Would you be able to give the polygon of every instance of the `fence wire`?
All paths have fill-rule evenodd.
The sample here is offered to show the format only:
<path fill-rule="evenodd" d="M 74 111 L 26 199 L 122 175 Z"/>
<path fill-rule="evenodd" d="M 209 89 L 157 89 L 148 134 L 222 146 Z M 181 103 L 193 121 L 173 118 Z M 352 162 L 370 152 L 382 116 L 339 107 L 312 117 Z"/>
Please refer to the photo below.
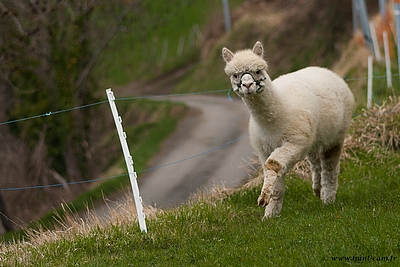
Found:
<path fill-rule="evenodd" d="M 44 185 L 28 186 L 22 187 L 0 188 L 0 191 L 15 191 L 33 189 L 40 189 L 56 187 L 63 187 L 71 185 L 76 185 L 95 182 L 102 181 L 129 176 L 129 172 L 124 174 L 116 175 L 103 178 L 95 178 L 95 179 L 72 182 L 54 184 Z M 244 135 L 218 146 L 202 152 L 183 159 L 162 165 L 160 165 L 150 168 L 143 170 L 136 171 L 136 173 L 142 173 L 166 167 L 186 161 L 201 156 L 205 155 L 214 151 L 222 148 L 236 142 L 245 137 L 249 135 L 244 133 Z"/>
<path fill-rule="evenodd" d="M 129 173 L 101 178 L 72 182 L 62 183 L 43 185 L 38 185 L 18 187 L 0 188 L 0 191 L 15 191 L 37 189 L 41 189 L 59 187 L 63 187 L 73 185 L 77 185 L 102 181 L 124 177 L 129 176 Z M 218 90 L 197 92 L 177 94 L 161 95 L 153 95 L 115 98 L 115 101 L 123 101 L 145 99 L 163 99 L 167 98 L 184 96 L 205 94 L 214 93 L 229 92 L 230 88 L 225 90 Z M 90 104 L 75 107 L 47 113 L 19 119 L 12 120 L 0 123 L 0 126 L 40 118 L 80 109 L 86 108 L 107 103 L 108 103 L 108 100 L 101 101 Z M 137 173 L 141 173 L 154 170 L 165 167 L 169 166 L 189 160 L 207 154 L 224 147 L 229 145 L 239 140 L 248 135 L 248 133 L 237 138 L 218 146 L 202 152 L 180 160 L 166 164 L 157 166 L 143 170 L 136 171 Z"/>
<path fill-rule="evenodd" d="M 108 100 L 103 100 L 95 103 L 74 107 L 56 111 L 50 111 L 46 113 L 18 119 L 11 120 L 3 122 L 0 122 L 0 126 L 16 123 L 39 118 L 46 117 L 79 109 L 82 109 L 106 103 L 108 103 Z M 230 98 L 229 94 L 231 89 L 221 89 L 223 90 L 202 91 L 198 92 L 186 93 L 177 94 L 159 95 L 149 95 L 143 96 L 123 97 L 117 98 L 114 100 L 119 101 L 131 100 L 148 99 L 167 98 L 184 96 L 191 95 L 195 95 L 213 93 L 218 93 L 227 92 L 229 100 Z M 366 80 L 368 77 L 350 78 L 345 78 L 343 79 L 347 82 L 352 81 Z M 387 75 L 381 75 L 379 76 L 373 76 L 373 79 L 386 79 Z M 399 74 L 392 74 L 392 76 L 399 76 Z"/>
<path fill-rule="evenodd" d="M 128 173 L 118 175 L 101 178 L 72 182 L 43 185 L 38 185 L 19 187 L 0 188 L 0 191 L 13 191 L 37 189 L 41 189 L 83 184 L 91 183 L 124 177 L 130 175 Z M 115 101 L 129 101 L 143 99 L 162 99 L 192 95 L 208 94 L 213 93 L 221 93 L 226 92 L 229 100 L 231 100 L 230 95 L 231 89 L 225 89 L 221 90 L 203 91 L 198 92 L 174 94 L 162 95 L 150 95 L 142 96 L 124 97 L 116 98 Z M 0 122 L 0 126 L 21 122 L 44 117 L 47 117 L 58 114 L 91 107 L 103 104 L 108 103 L 108 100 L 104 100 L 80 106 L 54 111 L 50 111 L 46 113 L 23 118 Z M 136 171 L 137 173 L 141 173 L 169 166 L 189 160 L 207 154 L 236 142 L 249 135 L 246 134 L 221 145 L 183 159 L 177 161 L 143 170 Z M 353 81 L 366 80 L 368 77 L 361 77 L 357 78 L 344 78 L 345 82 Z M 380 76 L 374 76 L 373 79 L 385 79 L 388 76 L 382 75 Z M 391 76 L 399 76 L 398 74 L 394 74 Z"/>
<path fill-rule="evenodd" d="M 108 103 L 108 100 L 104 100 L 97 102 L 93 103 L 75 107 L 65 109 L 56 111 L 50 111 L 46 113 L 23 118 L 19 119 L 11 120 L 3 122 L 0 122 L 0 126 L 6 125 L 29 120 L 45 117 L 62 113 L 68 112 L 79 109 L 82 109 L 106 103 Z M 231 89 L 227 89 L 225 90 L 220 90 L 208 91 L 188 93 L 177 94 L 161 95 L 152 95 L 142 96 L 126 97 L 116 98 L 115 101 L 137 100 L 142 99 L 148 99 L 165 98 L 185 96 L 189 95 L 193 95 L 213 93 L 227 92 Z"/>

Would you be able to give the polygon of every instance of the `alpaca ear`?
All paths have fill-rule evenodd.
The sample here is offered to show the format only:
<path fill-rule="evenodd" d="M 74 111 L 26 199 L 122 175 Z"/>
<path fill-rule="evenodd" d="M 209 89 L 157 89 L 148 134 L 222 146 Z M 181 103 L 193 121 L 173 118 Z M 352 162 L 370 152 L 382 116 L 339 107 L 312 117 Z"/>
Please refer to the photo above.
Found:
<path fill-rule="evenodd" d="M 261 43 L 262 42 L 257 41 L 254 46 L 253 49 L 253 53 L 254 53 L 259 56 L 262 57 L 263 55 L 263 47 Z"/>
<path fill-rule="evenodd" d="M 234 55 L 230 50 L 224 47 L 222 50 L 222 54 L 223 58 L 224 59 L 226 63 L 228 63 L 233 59 Z"/>

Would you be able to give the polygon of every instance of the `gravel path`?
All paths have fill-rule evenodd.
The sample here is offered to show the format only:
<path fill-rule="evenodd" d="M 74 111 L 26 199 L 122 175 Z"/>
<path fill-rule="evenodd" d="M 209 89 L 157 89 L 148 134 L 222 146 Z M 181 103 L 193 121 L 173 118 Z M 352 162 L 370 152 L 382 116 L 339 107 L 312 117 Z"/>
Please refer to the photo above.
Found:
<path fill-rule="evenodd" d="M 168 165 L 157 169 L 140 173 L 138 179 L 140 194 L 145 204 L 161 208 L 169 208 L 177 206 L 188 201 L 191 195 L 199 191 L 210 190 L 216 185 L 224 185 L 228 187 L 236 187 L 244 182 L 248 177 L 248 170 L 247 163 L 253 156 L 247 134 L 249 113 L 241 100 L 235 99 L 229 101 L 226 97 L 211 95 L 189 95 L 172 98 L 168 100 L 183 102 L 189 107 L 189 111 L 185 118 L 180 121 L 175 132 L 164 142 L 159 153 L 149 162 L 149 168 Z M 119 192 L 108 198 L 107 203 L 97 204 L 93 211 L 103 219 L 110 217 L 109 210 L 117 208 L 121 201 L 126 201 L 126 197 L 132 194 L 128 189 L 126 192 Z"/>
<path fill-rule="evenodd" d="M 191 108 L 188 116 L 182 120 L 177 129 L 165 143 L 160 154 L 151 161 L 151 166 L 164 165 L 194 156 L 214 148 L 221 147 L 210 152 L 182 162 L 158 169 L 145 174 L 143 178 L 138 180 L 143 201 L 147 204 L 159 207 L 175 206 L 187 201 L 191 194 L 195 193 L 199 190 L 208 190 L 217 185 L 223 184 L 229 187 L 235 187 L 241 184 L 248 176 L 248 170 L 242 168 L 253 154 L 247 137 L 248 112 L 241 100 L 230 101 L 225 97 L 219 97 L 203 95 L 192 95 L 174 99 L 183 102 Z M 219 146 L 237 139 L 239 139 L 222 147 Z"/>

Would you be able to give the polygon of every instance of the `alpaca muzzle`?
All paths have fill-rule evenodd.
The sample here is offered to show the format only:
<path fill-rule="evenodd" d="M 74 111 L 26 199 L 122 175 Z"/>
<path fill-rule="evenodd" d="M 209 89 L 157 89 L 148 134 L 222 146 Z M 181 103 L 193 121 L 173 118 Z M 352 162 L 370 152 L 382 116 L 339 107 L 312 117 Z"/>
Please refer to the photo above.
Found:
<path fill-rule="evenodd" d="M 249 94 L 253 93 L 256 89 L 256 84 L 254 79 L 251 74 L 247 73 L 244 73 L 241 78 L 241 84 L 240 88 L 244 94 Z"/>
<path fill-rule="evenodd" d="M 261 86 L 261 82 L 265 80 L 265 77 L 264 79 L 256 80 L 251 73 L 247 72 L 245 72 L 241 75 L 240 82 L 238 85 L 238 92 L 244 95 L 248 95 L 254 93 L 254 92 L 257 93 L 264 87 Z"/>

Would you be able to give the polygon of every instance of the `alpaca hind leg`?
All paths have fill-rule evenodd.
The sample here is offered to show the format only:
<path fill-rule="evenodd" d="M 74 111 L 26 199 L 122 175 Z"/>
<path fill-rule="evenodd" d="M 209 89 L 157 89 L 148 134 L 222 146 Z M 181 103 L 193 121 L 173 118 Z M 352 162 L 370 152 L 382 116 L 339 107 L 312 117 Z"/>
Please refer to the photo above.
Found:
<path fill-rule="evenodd" d="M 312 180 L 313 184 L 312 186 L 314 194 L 316 197 L 320 198 L 321 196 L 320 191 L 321 193 L 321 173 L 322 169 L 321 164 L 321 159 L 319 154 L 318 152 L 315 154 L 308 154 L 307 159 L 310 164 L 311 169 L 312 173 Z"/>
<path fill-rule="evenodd" d="M 340 170 L 340 157 L 342 149 L 342 143 L 341 143 L 327 150 L 323 151 L 321 163 L 322 163 L 321 184 L 322 188 L 321 191 L 321 199 L 325 204 L 332 203 L 335 201 L 338 184 L 338 177 Z"/>

